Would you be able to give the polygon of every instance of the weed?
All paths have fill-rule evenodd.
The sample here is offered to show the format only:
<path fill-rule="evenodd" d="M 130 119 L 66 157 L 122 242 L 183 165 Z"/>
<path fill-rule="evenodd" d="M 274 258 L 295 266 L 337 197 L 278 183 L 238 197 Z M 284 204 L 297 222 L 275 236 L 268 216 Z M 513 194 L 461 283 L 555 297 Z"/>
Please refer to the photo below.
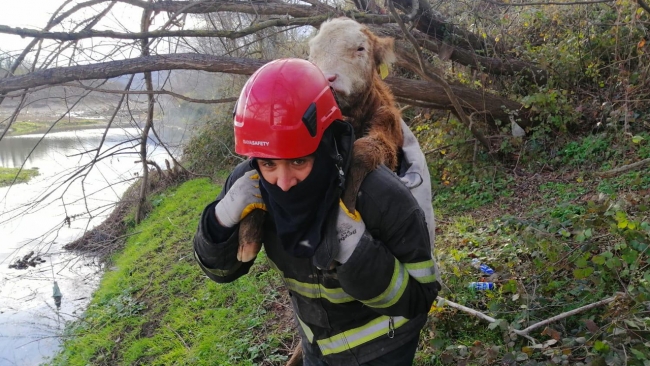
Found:
<path fill-rule="evenodd" d="M 590 135 L 585 137 L 580 141 L 574 141 L 570 142 L 562 149 L 558 152 L 558 156 L 562 164 L 575 167 L 590 168 L 597 164 L 601 164 L 613 156 L 616 150 L 611 148 L 612 142 L 612 137 L 605 135 Z"/>

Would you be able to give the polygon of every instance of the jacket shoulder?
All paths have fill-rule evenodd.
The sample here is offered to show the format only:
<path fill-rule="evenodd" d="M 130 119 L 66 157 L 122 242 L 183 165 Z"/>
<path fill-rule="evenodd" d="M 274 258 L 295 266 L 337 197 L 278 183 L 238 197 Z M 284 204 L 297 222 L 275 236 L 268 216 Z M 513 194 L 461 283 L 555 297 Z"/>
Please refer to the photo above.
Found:
<path fill-rule="evenodd" d="M 399 178 L 396 174 L 389 169 L 385 165 L 380 165 L 378 168 L 368 174 L 365 178 L 360 188 L 360 196 L 367 195 L 388 200 L 404 200 L 404 199 L 417 206 L 417 204 L 410 191 Z"/>
<path fill-rule="evenodd" d="M 363 218 L 375 216 L 374 214 L 383 214 L 390 213 L 398 218 L 410 214 L 414 210 L 419 209 L 419 205 L 409 190 L 392 171 L 381 164 L 378 168 L 368 174 L 362 183 L 357 200 L 357 206 Z"/>

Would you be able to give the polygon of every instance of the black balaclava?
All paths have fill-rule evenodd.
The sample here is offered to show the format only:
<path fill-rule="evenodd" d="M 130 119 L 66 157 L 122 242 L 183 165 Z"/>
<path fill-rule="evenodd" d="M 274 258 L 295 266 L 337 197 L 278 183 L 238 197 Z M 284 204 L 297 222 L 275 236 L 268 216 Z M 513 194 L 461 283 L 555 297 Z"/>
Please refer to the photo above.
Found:
<path fill-rule="evenodd" d="M 315 154 L 314 164 L 310 173 L 304 180 L 285 192 L 277 186 L 266 181 L 260 172 L 260 189 L 263 200 L 272 216 L 275 222 L 277 234 L 285 250 L 290 254 L 296 257 L 311 257 L 321 242 L 328 213 L 334 204 L 338 204 L 338 184 L 339 170 L 336 164 L 338 155 L 334 135 L 331 127 L 325 131 Z M 252 159 L 252 165 L 259 173 L 258 159 Z"/>

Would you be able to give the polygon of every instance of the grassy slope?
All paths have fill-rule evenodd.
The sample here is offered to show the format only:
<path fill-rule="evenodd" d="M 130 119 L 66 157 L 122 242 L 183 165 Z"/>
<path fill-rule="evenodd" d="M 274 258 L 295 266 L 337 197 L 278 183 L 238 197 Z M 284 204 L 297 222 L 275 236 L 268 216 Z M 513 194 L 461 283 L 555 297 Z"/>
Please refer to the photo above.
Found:
<path fill-rule="evenodd" d="M 602 180 L 592 173 L 650 157 L 650 135 L 639 145 L 600 134 L 566 144 L 551 158 L 529 150 L 520 159 L 522 170 L 516 175 L 502 166 L 486 163 L 445 166 L 445 159 L 433 160 L 432 169 L 438 225 L 437 248 L 445 286 L 442 296 L 502 320 L 502 327 L 490 327 L 487 323 L 448 307 L 433 309 L 416 357 L 415 365 L 488 365 L 605 364 L 640 364 L 649 355 L 647 333 L 650 323 L 646 307 L 650 297 L 650 273 L 647 254 L 650 235 L 650 173 L 637 171 Z M 140 364 L 283 365 L 293 337 L 287 304 L 279 280 L 259 259 L 251 275 L 227 285 L 216 285 L 202 276 L 191 255 L 191 240 L 200 209 L 217 194 L 217 189 L 206 181 L 197 179 L 154 199 L 155 210 L 134 232 L 124 252 L 115 258 L 115 269 L 106 274 L 83 321 L 71 326 L 64 351 L 52 364 L 79 365 Z M 508 326 L 520 329 L 557 314 L 608 297 L 618 291 L 627 291 L 630 296 L 609 306 L 597 308 L 535 330 L 530 335 L 545 346 L 533 346 L 526 338 L 512 337 L 504 328 Z M 481 278 L 468 262 L 476 256 L 498 271 L 496 291 L 476 292 L 466 289 L 467 283 Z"/>
<path fill-rule="evenodd" d="M 38 175 L 39 173 L 38 169 L 24 169 L 18 174 L 19 170 L 18 168 L 6 168 L 0 167 L 0 187 L 11 185 L 15 178 L 15 183 L 23 183 L 27 182 L 32 178 Z M 15 177 L 17 173 L 19 177 Z"/>
<path fill-rule="evenodd" d="M 219 285 L 206 278 L 195 262 L 191 242 L 202 208 L 217 195 L 219 189 L 204 179 L 188 182 L 153 199 L 153 203 L 156 207 L 147 219 L 134 229 L 124 251 L 114 258 L 113 268 L 105 274 L 83 319 L 69 327 L 64 351 L 50 363 L 56 365 L 164 365 L 181 364 L 204 365 L 251 365 L 260 362 L 281 362 L 292 341 L 291 323 L 278 316 L 277 310 L 286 315 L 284 302 L 277 290 L 281 283 L 277 275 L 269 271 L 263 258 L 258 258 L 251 274 L 231 284 Z"/>

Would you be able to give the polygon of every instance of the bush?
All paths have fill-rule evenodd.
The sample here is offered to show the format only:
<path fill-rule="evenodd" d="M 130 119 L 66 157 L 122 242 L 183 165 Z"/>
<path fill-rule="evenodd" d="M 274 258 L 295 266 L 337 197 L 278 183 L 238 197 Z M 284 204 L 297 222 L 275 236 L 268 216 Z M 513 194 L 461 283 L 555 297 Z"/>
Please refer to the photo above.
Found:
<path fill-rule="evenodd" d="M 183 152 L 183 159 L 186 167 L 195 174 L 200 174 L 215 177 L 224 171 L 229 170 L 242 160 L 233 150 L 234 142 L 234 138 L 231 113 L 233 105 L 227 105 L 222 107 L 218 108 L 213 119 L 208 120 L 203 126 L 200 126 L 197 132 L 194 136 L 186 145 Z"/>

